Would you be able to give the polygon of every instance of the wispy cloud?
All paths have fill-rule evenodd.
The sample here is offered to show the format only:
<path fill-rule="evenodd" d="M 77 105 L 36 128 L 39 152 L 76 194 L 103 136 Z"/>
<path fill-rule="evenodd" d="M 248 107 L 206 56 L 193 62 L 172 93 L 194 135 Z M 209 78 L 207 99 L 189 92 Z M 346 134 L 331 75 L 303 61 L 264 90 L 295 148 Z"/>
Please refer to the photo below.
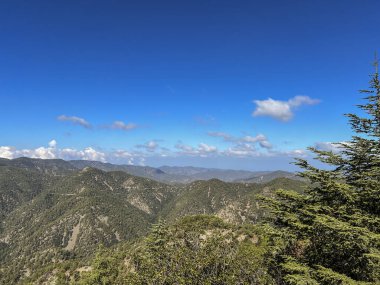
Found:
<path fill-rule="evenodd" d="M 271 149 L 272 145 L 268 140 L 265 135 L 261 134 L 259 134 L 256 136 L 252 136 L 236 137 L 230 134 L 223 132 L 208 132 L 208 135 L 212 137 L 218 137 L 222 138 L 225 142 L 229 142 L 239 144 L 254 144 L 258 143 L 261 147 L 267 149 Z"/>
<path fill-rule="evenodd" d="M 195 147 L 188 145 L 181 143 L 183 142 L 178 142 L 174 147 L 178 150 L 177 154 L 184 155 L 196 156 L 205 157 L 211 154 L 217 154 L 219 151 L 217 147 L 209 145 L 205 143 L 199 143 L 197 147 Z"/>
<path fill-rule="evenodd" d="M 223 132 L 208 132 L 208 135 L 212 137 L 220 137 L 224 139 L 224 141 L 229 141 L 227 142 L 233 141 L 236 139 L 231 135 L 227 133 Z"/>
<path fill-rule="evenodd" d="M 70 122 L 74 124 L 79 125 L 85 128 L 89 128 L 88 129 L 92 128 L 91 124 L 83 118 L 82 118 L 75 116 L 73 116 L 61 115 L 56 118 L 60 121 Z"/>
<path fill-rule="evenodd" d="M 156 140 L 153 140 L 149 141 L 143 144 L 139 144 L 135 146 L 138 148 L 145 149 L 146 151 L 151 152 L 155 152 L 159 147 L 159 145 L 157 141 Z"/>
<path fill-rule="evenodd" d="M 311 98 L 307 96 L 296 96 L 286 101 L 275 100 L 269 97 L 267 100 L 258 100 L 252 101 L 256 104 L 256 108 L 252 114 L 254 117 L 261 116 L 267 116 L 272 117 L 281 121 L 286 122 L 293 118 L 295 109 L 303 105 L 312 105 L 319 104 L 320 100 Z"/>
<path fill-rule="evenodd" d="M 338 153 L 344 150 L 345 149 L 345 145 L 349 145 L 349 142 L 341 142 L 337 143 L 329 142 L 316 142 L 314 145 L 314 146 L 317 150 L 326 151 L 330 151 L 334 153 Z"/>
<path fill-rule="evenodd" d="M 136 124 L 132 123 L 126 123 L 122 121 L 114 121 L 111 125 L 107 126 L 107 128 L 121 130 L 125 131 L 129 131 L 134 129 L 138 127 Z"/>

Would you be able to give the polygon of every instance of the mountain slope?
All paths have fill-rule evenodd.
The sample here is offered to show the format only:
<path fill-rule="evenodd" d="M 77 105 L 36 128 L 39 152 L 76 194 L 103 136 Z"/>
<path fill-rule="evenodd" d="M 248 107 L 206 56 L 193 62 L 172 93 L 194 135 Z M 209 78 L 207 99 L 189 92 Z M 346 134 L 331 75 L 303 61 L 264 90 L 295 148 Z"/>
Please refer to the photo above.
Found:
<path fill-rule="evenodd" d="M 104 171 L 122 171 L 132 175 L 137 176 L 148 178 L 163 182 L 171 183 L 186 182 L 187 177 L 179 175 L 174 175 L 168 174 L 160 169 L 146 166 L 124 165 L 118 165 L 109 163 L 105 163 L 97 161 L 77 160 L 73 160 L 69 162 L 78 169 L 82 169 L 86 167 L 91 167 L 100 169 Z"/>
<path fill-rule="evenodd" d="M 16 208 L 29 201 L 40 193 L 51 183 L 55 180 L 55 178 L 38 172 L 37 171 L 20 168 L 5 166 L 0 166 L 0 216 L 1 220 Z"/>
<path fill-rule="evenodd" d="M 22 159 L 15 162 L 11 160 L 2 160 L 3 166 L 0 166 L 0 206 L 2 222 L 0 229 L 0 284 L 17 284 L 39 268 L 54 267 L 65 261 L 84 264 L 92 255 L 99 244 L 110 246 L 126 241 L 132 241 L 145 236 L 152 224 L 161 217 L 171 223 L 184 216 L 199 214 L 215 215 L 234 224 L 249 223 L 257 223 L 266 212 L 258 205 L 256 194 L 272 195 L 273 191 L 279 188 L 301 191 L 305 182 L 282 178 L 264 184 L 224 182 L 220 180 L 197 181 L 187 184 L 167 184 L 150 179 L 131 175 L 123 171 L 105 171 L 87 166 L 80 170 L 59 160 L 49 161 Z"/>
<path fill-rule="evenodd" d="M 296 180 L 301 180 L 301 178 L 296 175 L 296 173 L 289 172 L 285 171 L 283 171 L 277 170 L 279 171 L 275 171 L 267 172 L 257 173 L 254 175 L 244 179 L 238 179 L 234 181 L 236 182 L 251 183 L 266 183 L 278 178 L 286 178 Z"/>
<path fill-rule="evenodd" d="M 246 183 L 233 183 L 225 182 L 215 179 L 204 181 L 196 181 L 190 184 L 186 185 L 185 190 L 179 193 L 177 197 L 167 204 L 161 215 L 169 221 L 188 215 L 209 214 L 215 215 L 227 221 L 235 223 L 250 222 L 256 223 L 262 216 L 264 212 L 260 207 L 256 196 L 259 194 L 266 195 L 270 195 L 276 190 L 280 188 L 301 191 L 305 183 L 301 181 L 296 181 L 285 178 L 279 178 L 264 184 Z"/>
<path fill-rule="evenodd" d="M 2 252 L 2 262 L 8 262 L 11 270 L 25 271 L 32 270 L 39 266 L 72 257 L 85 257 L 90 256 L 99 243 L 111 245 L 120 241 L 134 239 L 144 235 L 165 203 L 170 200 L 177 188 L 151 180 L 139 177 L 135 177 L 122 172 L 106 172 L 91 168 L 86 168 L 73 174 L 63 177 L 53 185 L 40 193 L 33 199 L 23 204 L 13 211 L 3 222 L 3 231 L 0 236 Z"/>
<path fill-rule="evenodd" d="M 26 169 L 30 170 L 34 170 L 42 173 L 56 175 L 65 175 L 77 170 L 77 168 L 67 161 L 60 159 L 41 159 L 33 158 L 21 157 L 9 160 L 11 159 L 0 158 L 0 166 L 8 166 Z"/>

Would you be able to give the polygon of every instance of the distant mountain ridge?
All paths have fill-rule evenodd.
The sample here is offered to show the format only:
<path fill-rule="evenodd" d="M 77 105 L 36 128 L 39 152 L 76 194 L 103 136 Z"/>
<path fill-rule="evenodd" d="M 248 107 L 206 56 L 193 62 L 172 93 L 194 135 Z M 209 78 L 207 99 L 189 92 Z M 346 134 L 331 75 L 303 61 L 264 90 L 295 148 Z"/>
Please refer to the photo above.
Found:
<path fill-rule="evenodd" d="M 21 158 L 11 159 L 0 158 L 0 166 L 6 166 L 38 171 L 46 174 L 61 175 L 65 175 L 77 170 L 87 167 L 91 167 L 106 171 L 122 171 L 131 175 L 143 177 L 166 183 L 190 183 L 199 180 L 203 180 L 218 179 L 225 182 L 265 183 L 277 178 L 281 178 L 298 179 L 294 173 L 280 170 L 276 171 L 255 171 L 207 168 L 188 166 L 165 166 L 157 167 L 129 165 L 121 165 L 97 161 L 81 160 L 73 160 L 67 161 L 60 159 L 41 159 L 22 157 Z"/>
<path fill-rule="evenodd" d="M 5 166 L 21 168 L 31 170 L 33 170 L 47 174 L 64 175 L 69 173 L 78 169 L 78 168 L 68 161 L 60 159 L 41 159 L 33 158 L 22 157 L 13 159 L 0 158 L 0 166 Z"/>
<path fill-rule="evenodd" d="M 295 173 L 285 171 L 277 170 L 278 171 L 264 172 L 261 174 L 254 175 L 248 178 L 242 179 L 238 179 L 233 182 L 257 183 L 266 183 L 272 180 L 279 178 L 286 178 L 294 180 L 302 180 L 302 178 L 300 177 Z"/>
<path fill-rule="evenodd" d="M 225 182 L 263 183 L 265 183 L 277 178 L 286 178 L 299 180 L 295 173 L 280 170 L 276 171 L 253 171 L 196 167 L 190 166 L 165 166 L 157 167 L 129 165 L 121 165 L 97 161 L 79 160 L 73 160 L 67 161 L 60 159 L 42 159 L 22 157 L 21 158 L 11 159 L 0 158 L 0 166 L 14 167 L 37 171 L 46 174 L 52 174 L 57 176 L 66 175 L 75 171 L 88 167 L 96 168 L 107 172 L 112 171 L 121 171 L 132 175 L 152 179 L 161 182 L 173 184 L 180 183 L 190 183 L 199 180 L 203 180 L 218 179 Z"/>
<path fill-rule="evenodd" d="M 250 178 L 253 176 L 264 175 L 270 172 L 257 171 L 257 172 L 242 170 L 221 169 L 213 168 L 206 168 L 187 166 L 182 167 L 172 166 L 162 166 L 158 168 L 168 174 L 174 175 L 178 175 L 188 177 L 189 183 L 198 180 L 203 180 L 218 179 L 227 182 L 232 182 L 238 180 L 242 180 Z"/>

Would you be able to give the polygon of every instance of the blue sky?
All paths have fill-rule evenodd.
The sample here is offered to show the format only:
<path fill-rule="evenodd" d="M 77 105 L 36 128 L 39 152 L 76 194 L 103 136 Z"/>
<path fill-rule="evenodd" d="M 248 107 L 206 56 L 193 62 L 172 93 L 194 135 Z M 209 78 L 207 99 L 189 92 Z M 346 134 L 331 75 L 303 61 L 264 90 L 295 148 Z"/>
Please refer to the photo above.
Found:
<path fill-rule="evenodd" d="M 376 0 L 350 1 L 271 0 L 267 1 L 210 1 L 15 1 L 0 1 L 0 96 L 1 102 L 0 123 L 0 156 L 10 158 L 24 155 L 43 158 L 86 159 L 157 166 L 165 164 L 260 170 L 267 169 L 295 169 L 288 164 L 294 156 L 308 156 L 305 147 L 313 146 L 329 147 L 328 142 L 342 141 L 350 138 L 350 130 L 342 114 L 355 111 L 354 105 L 361 102 L 357 90 L 366 88 L 372 66 L 374 51 L 379 49 L 380 37 L 377 29 L 380 25 L 378 14 L 380 2 Z"/>

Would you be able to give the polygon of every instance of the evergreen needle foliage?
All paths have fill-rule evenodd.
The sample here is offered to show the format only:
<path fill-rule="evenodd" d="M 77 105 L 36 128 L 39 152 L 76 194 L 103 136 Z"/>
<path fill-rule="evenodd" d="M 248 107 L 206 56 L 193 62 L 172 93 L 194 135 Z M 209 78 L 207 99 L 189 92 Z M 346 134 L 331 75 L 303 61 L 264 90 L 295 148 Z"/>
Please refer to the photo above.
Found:
<path fill-rule="evenodd" d="M 353 133 L 351 140 L 346 142 L 336 143 L 339 152 L 317 150 L 316 148 L 310 148 L 318 160 L 326 164 L 327 168 L 321 169 L 313 166 L 307 161 L 299 158 L 295 163 L 304 170 L 300 175 L 312 182 L 304 193 L 299 193 L 282 190 L 277 191 L 275 198 L 262 198 L 271 211 L 271 223 L 273 227 L 272 238 L 277 237 L 283 238 L 283 243 L 277 243 L 277 249 L 273 254 L 273 273 L 279 284 L 380 284 L 380 87 L 379 76 L 376 61 L 376 71 L 371 77 L 369 89 L 360 91 L 365 97 L 365 103 L 359 106 L 360 114 L 347 114 Z"/>

